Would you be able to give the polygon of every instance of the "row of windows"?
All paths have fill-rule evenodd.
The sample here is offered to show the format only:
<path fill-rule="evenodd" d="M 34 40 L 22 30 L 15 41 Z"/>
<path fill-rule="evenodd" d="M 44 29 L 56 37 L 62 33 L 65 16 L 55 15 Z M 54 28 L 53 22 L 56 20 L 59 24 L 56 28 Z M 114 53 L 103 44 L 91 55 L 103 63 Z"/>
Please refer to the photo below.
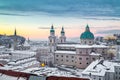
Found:
<path fill-rule="evenodd" d="M 56 57 L 59 57 L 59 55 L 56 55 Z M 71 58 L 74 58 L 74 56 L 71 56 Z M 79 58 L 79 60 L 82 60 L 82 58 Z M 86 58 L 86 60 L 89 60 L 89 58 Z M 95 58 L 93 58 L 91 59 L 95 60 Z M 69 56 L 66 56 L 67 59 Z M 60 56 L 63 57 L 63 55 Z"/>
<path fill-rule="evenodd" d="M 115 68 L 118 69 L 120 70 L 120 68 Z"/>
<path fill-rule="evenodd" d="M 69 60 L 65 60 L 67 61 L 65 62 L 69 62 Z M 70 60 L 72 62 L 74 62 L 74 60 Z M 58 61 L 58 59 L 55 60 Z M 60 60 L 63 61 L 63 59 Z"/>
<path fill-rule="evenodd" d="M 79 58 L 79 60 L 82 60 L 82 58 Z M 89 58 L 86 58 L 87 61 Z"/>
<path fill-rule="evenodd" d="M 70 62 L 68 61 L 74 62 L 74 60 L 66 60 L 66 62 Z M 86 64 L 88 65 L 90 63 L 87 62 Z M 78 64 L 83 64 L 81 62 Z M 58 59 L 55 60 L 58 61 Z M 63 61 L 63 59 L 60 60 Z M 76 62 L 75 61 L 75 63 L 76 63 Z"/>
<path fill-rule="evenodd" d="M 118 73 L 117 71 L 116 74 L 120 74 L 120 72 Z"/>
<path fill-rule="evenodd" d="M 59 57 L 59 55 L 56 55 L 56 57 Z M 71 58 L 74 58 L 74 56 L 71 56 Z M 70 56 L 65 56 L 68 58 Z M 63 55 L 60 56 L 63 57 Z"/>
<path fill-rule="evenodd" d="M 88 41 L 84 41 L 85 45 L 87 42 Z M 92 43 L 90 40 L 89 43 Z"/>
<path fill-rule="evenodd" d="M 82 58 L 79 58 L 79 60 L 82 60 Z M 89 60 L 89 58 L 86 58 L 86 60 Z M 92 58 L 92 60 L 95 60 L 95 58 Z"/>
<path fill-rule="evenodd" d="M 120 79 L 120 77 L 117 77 L 116 75 L 116 79 Z"/>
<path fill-rule="evenodd" d="M 88 65 L 90 63 L 87 62 L 86 64 Z M 78 64 L 83 64 L 81 62 Z"/>

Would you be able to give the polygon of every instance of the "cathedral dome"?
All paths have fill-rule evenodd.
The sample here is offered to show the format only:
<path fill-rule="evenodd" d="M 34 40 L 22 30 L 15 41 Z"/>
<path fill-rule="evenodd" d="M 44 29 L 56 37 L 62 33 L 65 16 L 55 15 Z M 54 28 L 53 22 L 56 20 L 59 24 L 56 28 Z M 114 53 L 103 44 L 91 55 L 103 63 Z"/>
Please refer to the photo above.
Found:
<path fill-rule="evenodd" d="M 87 24 L 85 32 L 82 33 L 80 37 L 80 39 L 94 39 L 94 34 L 90 32 L 89 27 Z"/>

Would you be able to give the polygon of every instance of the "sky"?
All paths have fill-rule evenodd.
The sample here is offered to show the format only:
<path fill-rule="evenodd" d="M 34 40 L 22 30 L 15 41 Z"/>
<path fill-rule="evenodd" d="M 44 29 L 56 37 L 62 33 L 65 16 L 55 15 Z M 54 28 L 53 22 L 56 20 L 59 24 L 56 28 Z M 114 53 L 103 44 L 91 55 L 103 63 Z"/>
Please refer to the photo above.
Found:
<path fill-rule="evenodd" d="M 11 35 L 14 34 L 15 27 L 18 35 L 23 36 L 26 38 L 34 39 L 36 40 L 43 39 L 47 39 L 50 33 L 50 28 L 52 24 L 54 25 L 55 29 L 55 33 L 59 38 L 62 25 L 65 29 L 66 35 L 68 38 L 76 37 L 80 37 L 80 34 L 84 31 L 87 24 L 89 25 L 91 32 L 92 32 L 96 35 L 94 36 L 102 36 L 105 34 L 116 33 L 120 33 L 120 0 L 0 0 L 0 34 L 1 34 Z"/>

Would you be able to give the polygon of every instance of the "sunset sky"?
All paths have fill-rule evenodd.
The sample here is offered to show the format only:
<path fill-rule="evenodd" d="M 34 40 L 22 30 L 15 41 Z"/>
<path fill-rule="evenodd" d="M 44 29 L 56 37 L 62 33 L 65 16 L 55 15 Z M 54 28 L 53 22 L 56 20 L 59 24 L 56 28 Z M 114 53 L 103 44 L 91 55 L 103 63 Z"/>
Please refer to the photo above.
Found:
<path fill-rule="evenodd" d="M 120 32 L 120 0 L 0 0 L 0 34 L 12 35 L 14 32 L 15 27 L 17 30 L 17 34 L 23 36 L 27 38 L 29 37 L 31 39 L 38 39 L 36 40 L 43 39 L 47 39 L 49 35 L 49 30 L 52 24 L 53 24 L 56 29 L 55 30 L 56 36 L 60 36 L 60 31 L 62 26 L 64 26 L 66 32 L 66 36 L 69 37 L 79 37 L 82 32 L 84 32 L 84 29 L 87 24 L 89 25 L 91 30 L 95 35 L 96 36 L 101 36 L 103 35 L 105 31 L 114 30 L 111 32 L 116 33 Z"/>

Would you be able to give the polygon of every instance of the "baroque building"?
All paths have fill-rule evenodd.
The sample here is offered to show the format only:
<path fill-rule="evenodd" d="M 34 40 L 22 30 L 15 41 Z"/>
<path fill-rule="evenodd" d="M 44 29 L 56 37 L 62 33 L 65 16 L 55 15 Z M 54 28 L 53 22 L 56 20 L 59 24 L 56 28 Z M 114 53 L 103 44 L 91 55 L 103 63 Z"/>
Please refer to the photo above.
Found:
<path fill-rule="evenodd" d="M 61 35 L 58 41 L 55 35 L 55 31 L 53 27 L 53 24 L 51 27 L 49 39 L 49 42 L 50 52 L 51 50 L 54 56 L 54 64 L 58 65 L 62 65 L 71 66 L 79 68 L 85 68 L 93 61 L 97 59 L 100 59 L 100 57 L 104 57 L 102 58 L 107 59 L 107 54 L 108 46 L 102 45 L 98 45 L 94 44 L 94 35 L 91 31 L 90 33 L 90 29 L 88 25 L 86 26 L 85 30 L 80 36 L 80 42 L 82 43 L 78 44 L 80 43 L 67 43 L 66 40 L 64 28 L 62 27 Z"/>

